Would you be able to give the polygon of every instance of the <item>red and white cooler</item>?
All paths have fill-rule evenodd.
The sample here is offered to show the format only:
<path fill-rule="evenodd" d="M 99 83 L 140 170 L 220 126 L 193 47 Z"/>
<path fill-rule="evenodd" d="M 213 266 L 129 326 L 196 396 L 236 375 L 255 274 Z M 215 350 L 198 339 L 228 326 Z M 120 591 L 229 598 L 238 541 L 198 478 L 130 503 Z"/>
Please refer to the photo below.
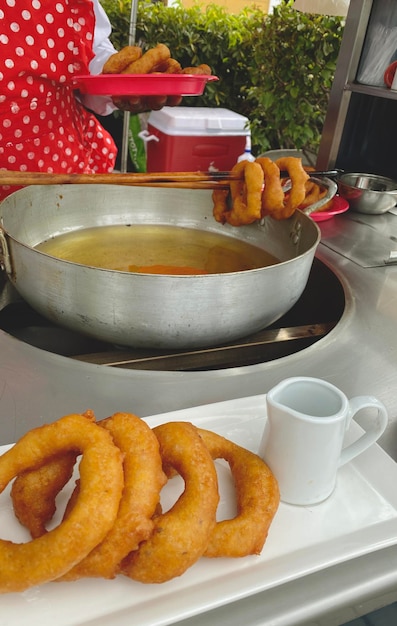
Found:
<path fill-rule="evenodd" d="M 149 116 L 147 130 L 140 134 L 147 146 L 147 172 L 193 171 L 229 171 L 235 164 L 238 158 L 244 151 L 246 143 L 246 137 L 250 135 L 249 119 L 228 109 L 220 108 L 192 107 L 165 107 L 158 111 L 152 111 Z"/>

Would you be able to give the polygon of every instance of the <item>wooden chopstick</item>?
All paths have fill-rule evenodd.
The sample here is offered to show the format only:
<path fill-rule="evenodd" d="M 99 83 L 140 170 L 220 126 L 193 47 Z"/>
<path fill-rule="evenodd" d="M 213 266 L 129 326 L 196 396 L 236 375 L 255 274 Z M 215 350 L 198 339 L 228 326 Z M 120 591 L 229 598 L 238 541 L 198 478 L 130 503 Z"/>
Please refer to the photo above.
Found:
<path fill-rule="evenodd" d="M 25 172 L 0 170 L 0 185 L 20 186 L 37 185 L 80 184 L 99 184 L 136 185 L 163 187 L 173 187 L 211 189 L 221 187 L 227 187 L 230 181 L 236 179 L 228 172 L 172 172 L 166 173 L 162 172 L 156 173 L 121 173 L 97 174 L 64 174 L 60 173 L 52 174 L 44 172 Z"/>
<path fill-rule="evenodd" d="M 107 174 L 69 174 L 58 173 L 52 174 L 44 172 L 27 172 L 0 170 L 0 185 L 19 186 L 40 185 L 75 184 L 110 184 L 131 186 L 138 185 L 156 187 L 165 187 L 201 189 L 228 188 L 231 181 L 240 179 L 240 177 L 228 171 L 216 172 L 165 172 L 143 173 L 121 173 L 115 172 Z M 284 172 L 279 172 L 282 177 Z"/>

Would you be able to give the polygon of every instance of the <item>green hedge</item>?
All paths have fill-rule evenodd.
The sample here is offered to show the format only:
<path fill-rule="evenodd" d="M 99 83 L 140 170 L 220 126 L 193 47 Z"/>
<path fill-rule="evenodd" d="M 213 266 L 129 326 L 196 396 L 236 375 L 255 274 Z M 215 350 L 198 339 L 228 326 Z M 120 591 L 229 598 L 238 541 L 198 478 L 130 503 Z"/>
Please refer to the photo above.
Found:
<path fill-rule="evenodd" d="M 139 1 L 135 40 L 146 49 L 160 42 L 168 45 L 174 58 L 184 66 L 208 63 L 221 81 L 208 84 L 203 95 L 196 98 L 185 98 L 183 104 L 189 106 L 225 107 L 250 118 L 254 152 L 258 154 L 268 149 L 294 148 L 316 152 L 319 144 L 344 26 L 343 18 L 309 15 L 294 11 L 291 0 L 285 0 L 267 16 L 260 9 L 248 8 L 236 15 L 228 14 L 223 8 L 213 4 L 204 9 L 199 3 L 189 10 L 181 6 L 167 7 L 161 2 Z M 128 43 L 131 5 L 128 0 L 103 0 L 102 3 L 110 19 L 113 29 L 112 40 L 118 50 Z"/>

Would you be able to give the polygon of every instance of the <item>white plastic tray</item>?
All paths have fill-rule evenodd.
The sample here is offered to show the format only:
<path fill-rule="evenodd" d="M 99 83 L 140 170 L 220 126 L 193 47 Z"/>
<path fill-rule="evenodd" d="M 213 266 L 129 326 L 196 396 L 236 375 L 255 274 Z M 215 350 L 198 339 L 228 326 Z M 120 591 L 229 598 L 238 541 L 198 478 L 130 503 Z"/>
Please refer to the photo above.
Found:
<path fill-rule="evenodd" d="M 339 471 L 337 489 L 325 503 L 312 507 L 297 507 L 281 504 L 271 527 L 269 535 L 261 555 L 239 559 L 202 559 L 181 577 L 161 585 L 145 585 L 120 577 L 112 581 L 90 579 L 67 583 L 51 583 L 16 594 L 3 595 L 0 599 L 0 626 L 110 626 L 164 626 L 253 594 L 266 590 L 331 566 L 397 543 L 397 465 L 377 444 Z M 215 431 L 256 452 L 266 418 L 265 395 L 207 405 L 147 418 L 148 423 L 153 426 L 166 421 L 185 420 Z M 0 495 L 0 525 L 3 539 L 22 540 L 27 537 L 15 520 L 8 493 Z M 222 465 L 219 471 L 222 501 L 220 516 L 233 513 L 232 487 L 226 469 Z M 354 423 L 348 434 L 347 442 L 353 440 L 362 430 Z M 181 487 L 177 484 L 169 494 L 171 499 Z"/>

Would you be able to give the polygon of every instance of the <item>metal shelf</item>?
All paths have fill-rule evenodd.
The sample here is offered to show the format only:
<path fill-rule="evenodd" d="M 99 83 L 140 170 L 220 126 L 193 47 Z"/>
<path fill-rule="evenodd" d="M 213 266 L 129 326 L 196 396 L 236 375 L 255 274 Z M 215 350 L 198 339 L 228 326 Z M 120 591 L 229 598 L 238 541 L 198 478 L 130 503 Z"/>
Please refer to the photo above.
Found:
<path fill-rule="evenodd" d="M 397 100 L 397 91 L 392 90 L 385 87 L 378 87 L 367 85 L 362 84 L 354 82 L 348 82 L 345 86 L 345 91 L 372 96 L 374 97 L 395 100 Z"/>
<path fill-rule="evenodd" d="M 394 109 L 394 102 L 397 102 L 397 92 L 384 87 L 373 86 L 357 82 L 363 51 L 371 24 L 371 14 L 377 17 L 377 11 L 386 9 L 391 0 L 351 0 L 347 17 L 325 121 L 316 165 L 317 169 L 324 170 L 339 167 L 346 169 L 353 167 L 353 171 L 369 171 L 394 177 L 397 171 L 374 171 L 374 166 L 381 170 L 389 167 L 391 144 L 395 139 L 393 132 L 384 137 L 378 128 L 374 130 L 369 124 L 369 117 L 374 120 L 374 110 L 378 108 L 380 112 L 379 117 L 384 125 L 390 127 L 390 120 L 394 120 L 397 115 L 397 103 Z M 375 163 L 373 156 L 374 144 L 378 150 L 377 156 L 382 157 Z M 354 169 L 355 155 L 357 155 L 357 164 L 371 169 Z M 354 129 L 359 123 L 358 116 L 360 112 L 363 122 L 358 129 Z M 371 136 L 371 132 L 378 133 L 379 137 Z M 397 19 L 394 13 L 392 19 Z"/>

